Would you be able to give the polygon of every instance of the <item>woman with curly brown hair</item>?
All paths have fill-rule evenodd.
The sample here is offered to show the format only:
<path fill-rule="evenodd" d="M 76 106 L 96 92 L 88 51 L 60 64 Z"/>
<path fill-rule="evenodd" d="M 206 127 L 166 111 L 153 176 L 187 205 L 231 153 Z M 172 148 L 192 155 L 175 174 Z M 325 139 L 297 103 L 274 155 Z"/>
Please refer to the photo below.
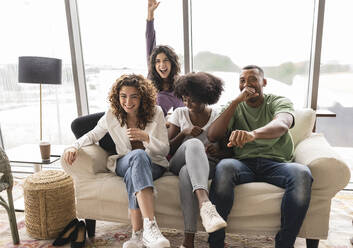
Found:
<path fill-rule="evenodd" d="M 223 90 L 223 84 L 222 80 L 208 73 L 202 72 L 190 73 L 179 78 L 175 83 L 175 94 L 184 101 L 186 107 L 182 107 L 175 110 L 169 119 L 170 125 L 168 132 L 170 143 L 170 150 L 173 155 L 170 161 L 170 171 L 179 176 L 179 184 L 180 200 L 184 218 L 184 240 L 180 248 L 194 248 L 194 236 L 196 232 L 197 220 L 200 212 L 201 219 L 206 232 L 214 232 L 226 226 L 226 223 L 218 213 L 215 207 L 210 201 L 208 195 L 208 180 L 212 178 L 214 174 L 216 165 L 220 158 L 227 156 L 227 153 L 216 143 L 211 143 L 207 138 L 208 129 L 212 122 L 219 116 L 215 110 L 208 106 L 217 102 Z"/>
<path fill-rule="evenodd" d="M 154 12 L 160 3 L 155 0 L 148 0 L 148 14 L 146 26 L 146 47 L 148 71 L 148 77 L 154 84 L 157 89 L 157 103 L 162 109 L 165 117 L 170 109 L 174 110 L 179 107 L 183 107 L 184 105 L 181 99 L 175 96 L 174 91 L 174 82 L 180 74 L 180 65 L 178 57 L 173 48 L 163 45 L 156 46 L 156 36 L 154 26 Z M 103 116 L 104 112 L 100 112 L 78 117 L 71 123 L 71 128 L 76 138 L 79 138 L 94 127 L 98 119 Z M 116 153 L 114 143 L 108 134 L 103 139 L 99 141 L 100 146 L 109 152 Z"/>
<path fill-rule="evenodd" d="M 109 133 L 115 144 L 117 155 L 113 155 L 109 157 L 107 167 L 118 176 L 123 177 L 125 182 L 129 200 L 129 206 L 133 231 L 131 239 L 123 244 L 123 248 L 141 247 L 144 245 L 147 247 L 170 247 L 170 243 L 161 233 L 159 229 L 154 216 L 153 181 L 162 176 L 168 166 L 168 162 L 165 158 L 169 151 L 169 145 L 167 131 L 165 124 L 165 119 L 162 111 L 160 107 L 156 105 L 156 98 L 157 92 L 152 82 L 140 75 L 133 75 L 124 75 L 117 79 L 113 85 L 108 98 L 110 103 L 110 107 L 100 119 L 95 128 L 90 131 L 74 142 L 72 146 L 65 150 L 63 157 L 67 164 L 72 165 L 76 158 L 80 148 L 97 142 L 106 134 Z"/>

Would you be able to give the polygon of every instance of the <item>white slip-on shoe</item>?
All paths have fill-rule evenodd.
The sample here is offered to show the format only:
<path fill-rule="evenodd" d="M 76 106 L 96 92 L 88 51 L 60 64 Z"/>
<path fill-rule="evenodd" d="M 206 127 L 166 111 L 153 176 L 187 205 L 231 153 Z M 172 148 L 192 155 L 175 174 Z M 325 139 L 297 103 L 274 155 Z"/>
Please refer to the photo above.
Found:
<path fill-rule="evenodd" d="M 160 231 L 156 222 L 155 217 L 152 221 L 147 218 L 144 218 L 144 222 L 143 225 L 144 229 L 143 234 L 143 244 L 148 248 L 169 248 L 170 244 L 169 240 L 164 237 Z"/>
<path fill-rule="evenodd" d="M 122 248 L 144 248 L 143 242 L 142 240 L 143 232 L 144 231 L 140 230 L 136 232 L 133 231 L 130 240 L 127 241 L 123 244 Z"/>
<path fill-rule="evenodd" d="M 205 229 L 208 233 L 214 232 L 218 230 L 227 226 L 227 224 L 223 219 L 218 213 L 214 205 L 209 201 L 203 203 L 200 210 L 200 214 L 202 221 L 202 223 Z"/>

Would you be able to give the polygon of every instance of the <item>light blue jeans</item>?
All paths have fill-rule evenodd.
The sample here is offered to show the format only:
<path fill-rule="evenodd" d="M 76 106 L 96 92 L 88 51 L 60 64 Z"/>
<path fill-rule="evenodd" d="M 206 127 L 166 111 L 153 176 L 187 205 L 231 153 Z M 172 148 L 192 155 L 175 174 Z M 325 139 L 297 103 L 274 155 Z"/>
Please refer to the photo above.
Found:
<path fill-rule="evenodd" d="M 116 165 L 116 169 L 115 171 L 117 175 L 124 178 L 124 183 L 125 183 L 128 195 L 129 207 L 131 209 L 137 209 L 139 208 L 136 196 L 136 193 L 146 188 L 150 187 L 154 188 L 153 181 L 159 178 L 163 175 L 166 170 L 166 168 L 156 164 L 152 163 L 149 157 L 145 151 L 141 149 L 137 149 L 130 152 L 117 160 Z"/>

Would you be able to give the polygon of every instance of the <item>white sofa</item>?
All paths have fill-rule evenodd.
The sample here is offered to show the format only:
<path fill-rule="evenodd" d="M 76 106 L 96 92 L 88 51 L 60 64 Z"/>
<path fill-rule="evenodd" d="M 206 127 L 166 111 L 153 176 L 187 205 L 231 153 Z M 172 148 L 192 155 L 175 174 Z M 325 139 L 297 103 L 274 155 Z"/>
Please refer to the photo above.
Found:
<path fill-rule="evenodd" d="M 295 112 L 295 127 L 290 130 L 295 146 L 295 161 L 304 165 L 308 165 L 314 178 L 311 201 L 307 214 L 298 236 L 309 239 L 308 247 L 317 247 L 318 239 L 326 239 L 328 234 L 331 200 L 337 192 L 343 189 L 350 180 L 350 171 L 347 165 L 328 143 L 322 134 L 311 133 L 315 120 L 315 112 L 310 109 L 302 109 Z M 127 194 L 123 180 L 107 170 L 106 165 L 108 154 L 99 145 L 91 145 L 80 149 L 77 159 L 70 167 L 62 159 L 61 163 L 65 171 L 73 177 L 75 185 L 77 217 L 81 218 L 129 223 L 128 212 L 128 201 Z M 250 183 L 237 186 L 235 190 L 236 203 L 229 215 L 227 233 L 244 233 L 275 234 L 280 228 L 280 206 L 284 189 L 265 183 Z M 168 174 L 154 182 L 157 189 L 156 206 L 155 210 L 158 223 L 161 227 L 173 228 L 183 230 L 183 220 L 179 197 L 178 177 Z M 94 235 L 94 231 L 90 230 L 90 236 Z M 203 229 L 199 223 L 199 231 Z"/>

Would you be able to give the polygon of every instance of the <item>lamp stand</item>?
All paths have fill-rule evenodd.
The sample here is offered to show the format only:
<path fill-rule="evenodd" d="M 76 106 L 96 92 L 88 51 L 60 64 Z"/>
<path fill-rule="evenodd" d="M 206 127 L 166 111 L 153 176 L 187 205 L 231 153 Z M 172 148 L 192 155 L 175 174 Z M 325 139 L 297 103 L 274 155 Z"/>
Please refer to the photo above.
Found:
<path fill-rule="evenodd" d="M 40 141 L 42 141 L 42 85 L 40 82 Z"/>

